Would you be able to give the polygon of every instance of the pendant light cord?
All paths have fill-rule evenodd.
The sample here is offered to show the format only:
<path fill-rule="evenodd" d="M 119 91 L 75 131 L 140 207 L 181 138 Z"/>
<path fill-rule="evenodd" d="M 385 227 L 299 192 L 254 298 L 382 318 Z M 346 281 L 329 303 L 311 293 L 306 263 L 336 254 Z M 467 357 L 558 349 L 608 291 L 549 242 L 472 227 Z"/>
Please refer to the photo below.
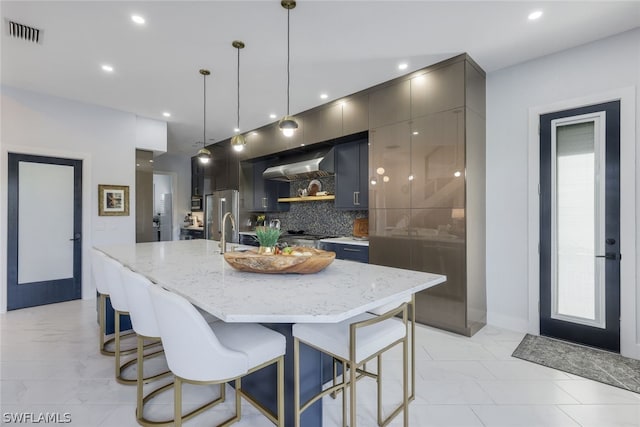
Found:
<path fill-rule="evenodd" d="M 204 103 L 203 101 L 204 106 L 203 111 L 203 149 L 205 148 L 206 140 L 206 75 L 203 74 L 203 95 Z"/>
<path fill-rule="evenodd" d="M 290 9 L 287 9 L 287 117 L 290 113 Z"/>
<path fill-rule="evenodd" d="M 240 131 L 240 49 L 238 46 L 237 51 L 237 124 L 236 128 Z"/>

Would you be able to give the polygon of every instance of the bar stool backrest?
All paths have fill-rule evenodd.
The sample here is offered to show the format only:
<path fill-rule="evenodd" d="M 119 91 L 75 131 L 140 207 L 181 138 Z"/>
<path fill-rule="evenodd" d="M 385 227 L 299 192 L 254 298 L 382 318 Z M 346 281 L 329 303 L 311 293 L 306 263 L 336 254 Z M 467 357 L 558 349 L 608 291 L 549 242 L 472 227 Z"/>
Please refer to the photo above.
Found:
<path fill-rule="evenodd" d="M 109 295 L 110 289 L 109 291 L 108 283 L 104 275 L 104 262 L 107 257 L 104 253 L 92 248 L 91 253 L 92 273 L 96 287 L 96 289 L 100 294 Z"/>
<path fill-rule="evenodd" d="M 121 273 L 123 288 L 126 296 L 131 320 L 134 331 L 138 334 L 150 338 L 160 338 L 160 333 L 154 311 L 148 290 L 148 288 L 155 285 L 145 277 L 127 268 L 122 268 Z"/>
<path fill-rule="evenodd" d="M 181 296 L 163 289 L 159 286 L 149 286 L 149 291 L 154 309 L 168 365 L 172 372 L 181 378 L 193 381 L 216 381 L 235 378 L 248 372 L 248 357 L 244 353 L 232 350 L 222 345 L 211 328 L 194 306 Z"/>
<path fill-rule="evenodd" d="M 104 275 L 109 287 L 109 294 L 113 308 L 118 311 L 127 313 L 129 311 L 126 294 L 125 294 L 122 282 L 121 271 L 124 267 L 117 261 L 105 255 L 104 266 Z"/>

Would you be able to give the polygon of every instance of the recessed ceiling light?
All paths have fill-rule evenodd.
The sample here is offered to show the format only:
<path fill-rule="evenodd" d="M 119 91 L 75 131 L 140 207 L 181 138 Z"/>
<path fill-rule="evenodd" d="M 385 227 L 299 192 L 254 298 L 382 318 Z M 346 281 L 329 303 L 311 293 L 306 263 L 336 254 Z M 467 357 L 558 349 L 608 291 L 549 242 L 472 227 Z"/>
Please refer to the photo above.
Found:
<path fill-rule="evenodd" d="M 141 164 L 137 163 L 136 166 L 139 167 L 140 165 Z"/>
<path fill-rule="evenodd" d="M 251 133 L 251 135 L 256 136 L 258 135 L 258 133 L 254 131 L 254 132 Z"/>
<path fill-rule="evenodd" d="M 132 15 L 131 18 L 132 21 L 137 24 L 141 25 L 145 23 L 145 19 L 141 16 L 137 15 Z"/>
<path fill-rule="evenodd" d="M 320 93 L 320 98 L 322 99 L 326 99 L 328 98 L 328 94 L 324 93 L 322 93 L 321 95 Z"/>
<path fill-rule="evenodd" d="M 113 72 L 114 70 L 114 69 L 111 65 L 105 64 L 101 66 L 102 70 L 106 72 Z"/>
<path fill-rule="evenodd" d="M 401 63 L 398 65 L 398 69 L 400 70 L 404 70 L 408 68 L 408 64 L 406 63 Z"/>
<path fill-rule="evenodd" d="M 461 176 L 461 172 L 459 171 L 455 171 L 454 174 L 455 177 L 459 177 Z"/>
<path fill-rule="evenodd" d="M 528 16 L 528 19 L 531 20 L 536 20 L 540 18 L 543 14 L 543 12 L 539 10 L 531 12 Z"/>
<path fill-rule="evenodd" d="M 150 158 L 149 162 L 152 163 L 155 161 L 151 159 Z"/>
<path fill-rule="evenodd" d="M 413 131 L 412 133 L 413 135 L 417 135 L 420 133 L 417 131 Z"/>
<path fill-rule="evenodd" d="M 274 119 L 278 116 L 277 115 L 272 113 L 268 116 L 272 119 Z"/>
<path fill-rule="evenodd" d="M 305 146 L 305 144 L 303 143 L 301 143 L 300 146 Z"/>
<path fill-rule="evenodd" d="M 171 113 L 167 112 L 163 112 L 162 115 L 165 117 L 171 117 Z"/>

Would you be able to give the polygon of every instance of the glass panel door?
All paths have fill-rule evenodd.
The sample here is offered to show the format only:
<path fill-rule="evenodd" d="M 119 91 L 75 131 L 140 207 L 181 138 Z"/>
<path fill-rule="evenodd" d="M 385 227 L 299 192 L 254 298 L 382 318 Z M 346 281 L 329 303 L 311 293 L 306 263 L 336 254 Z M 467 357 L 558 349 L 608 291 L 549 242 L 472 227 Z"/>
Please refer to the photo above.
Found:
<path fill-rule="evenodd" d="M 555 155 L 555 161 L 552 160 L 552 246 L 552 318 L 604 328 L 604 260 L 596 257 L 597 253 L 604 253 L 604 170 L 605 158 L 603 138 L 600 132 L 601 114 L 596 114 L 565 120 L 561 119 L 552 121 L 552 151 Z"/>
<path fill-rule="evenodd" d="M 620 348 L 620 174 L 620 101 L 604 103 L 540 115 L 540 237 L 539 246 L 540 268 L 540 334 L 551 337 L 618 352 Z"/>

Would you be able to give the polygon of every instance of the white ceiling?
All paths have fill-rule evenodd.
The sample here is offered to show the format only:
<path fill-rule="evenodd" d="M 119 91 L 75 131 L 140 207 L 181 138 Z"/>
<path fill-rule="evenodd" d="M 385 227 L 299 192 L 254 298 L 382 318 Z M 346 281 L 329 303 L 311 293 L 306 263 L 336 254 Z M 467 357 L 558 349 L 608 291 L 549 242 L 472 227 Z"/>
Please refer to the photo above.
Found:
<path fill-rule="evenodd" d="M 241 129 L 250 130 L 274 121 L 268 114 L 284 115 L 286 108 L 286 12 L 277 0 L 249 1 L 94 1 L 0 1 L 3 30 L 1 41 L 1 80 L 3 84 L 104 106 L 168 122 L 169 151 L 195 155 L 203 130 L 203 86 L 199 68 L 209 68 L 213 74 L 207 78 L 207 144 L 232 136 L 236 121 L 236 51 L 230 43 L 237 38 L 247 44 L 241 52 Z M 512 65 L 618 33 L 640 26 L 640 1 L 348 1 L 299 0 L 291 15 L 291 113 L 296 113 L 358 91 L 466 51 L 487 73 Z M 36 45 L 7 37 L 6 18 L 44 30 L 42 43 Z M 545 13 L 538 21 L 528 21 L 527 15 L 537 8 Z M 135 25 L 129 17 L 135 13 L 147 19 L 143 26 Z M 108 75 L 99 68 L 107 62 L 116 70 Z M 410 64 L 403 72 L 396 67 L 401 61 Z M 164 110 L 173 114 L 168 120 L 161 116 Z M 326 101 L 319 98 L 321 91 L 330 95 Z"/>

